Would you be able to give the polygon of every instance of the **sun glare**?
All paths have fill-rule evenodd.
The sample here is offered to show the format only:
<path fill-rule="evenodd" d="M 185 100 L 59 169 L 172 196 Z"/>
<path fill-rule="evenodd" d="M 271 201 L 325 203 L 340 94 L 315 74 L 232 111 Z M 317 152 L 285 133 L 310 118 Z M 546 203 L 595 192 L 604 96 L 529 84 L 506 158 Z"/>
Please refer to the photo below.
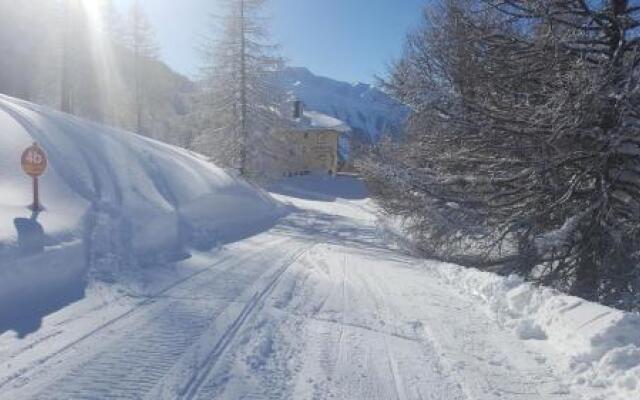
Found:
<path fill-rule="evenodd" d="M 102 1 L 98 0 L 78 0 L 79 4 L 86 16 L 91 26 L 97 29 L 102 29 L 101 5 Z"/>
<path fill-rule="evenodd" d="M 124 92 L 124 81 L 120 73 L 114 51 L 113 44 L 108 36 L 103 13 L 104 9 L 104 2 L 101 0 L 65 0 L 72 2 L 80 8 L 88 26 L 89 26 L 92 62 L 100 78 L 98 82 L 98 91 L 101 97 L 101 105 L 107 118 L 117 122 L 118 116 L 115 110 L 115 102 L 120 96 L 117 94 Z"/>

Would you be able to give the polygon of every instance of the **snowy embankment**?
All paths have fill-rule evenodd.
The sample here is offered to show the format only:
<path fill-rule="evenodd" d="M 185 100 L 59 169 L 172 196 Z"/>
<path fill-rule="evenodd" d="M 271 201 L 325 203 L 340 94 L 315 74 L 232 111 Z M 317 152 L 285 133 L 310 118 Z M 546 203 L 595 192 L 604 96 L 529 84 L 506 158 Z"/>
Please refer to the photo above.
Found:
<path fill-rule="evenodd" d="M 46 314 L 58 302 L 66 303 L 81 296 L 88 280 L 119 282 L 136 278 L 140 270 L 186 257 L 191 249 L 204 250 L 223 242 L 238 239 L 272 225 L 286 210 L 266 193 L 232 176 L 193 153 L 126 132 L 108 128 L 28 103 L 0 96 L 0 332 L 14 327 L 12 319 L 32 313 Z M 32 194 L 31 180 L 21 170 L 19 161 L 22 150 L 37 141 L 48 153 L 49 169 L 41 179 L 41 195 L 45 211 L 34 215 L 28 208 Z"/>
<path fill-rule="evenodd" d="M 534 286 L 515 276 L 504 277 L 470 268 L 466 268 L 450 264 L 429 262 L 428 267 L 444 283 L 457 289 L 461 295 L 475 299 L 486 308 L 488 314 L 505 328 L 513 331 L 519 338 L 530 342 L 541 341 L 556 351 L 549 355 L 570 381 L 573 391 L 583 394 L 585 399 L 612 400 L 628 400 L 637 398 L 640 391 L 640 315 L 628 313 L 560 293 L 554 290 Z"/>
<path fill-rule="evenodd" d="M 448 263 L 429 261 L 425 265 L 444 285 L 451 286 L 463 297 L 473 299 L 484 308 L 489 316 L 520 339 L 534 345 L 538 342 L 542 348 L 552 348 L 555 352 L 547 355 L 563 373 L 574 392 L 579 393 L 589 400 L 627 400 L 639 398 L 640 394 L 640 314 L 629 313 L 561 293 L 555 290 L 533 285 L 516 275 L 505 277 L 492 273 Z M 401 219 L 387 216 L 378 219 L 380 234 L 388 240 L 410 251 L 415 251 L 411 237 L 405 233 Z"/>

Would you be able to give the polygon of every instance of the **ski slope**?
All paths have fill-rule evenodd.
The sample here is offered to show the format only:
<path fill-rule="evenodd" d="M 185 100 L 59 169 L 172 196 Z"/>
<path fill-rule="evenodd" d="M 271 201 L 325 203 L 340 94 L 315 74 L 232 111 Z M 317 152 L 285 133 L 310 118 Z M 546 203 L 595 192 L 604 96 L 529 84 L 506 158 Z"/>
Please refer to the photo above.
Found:
<path fill-rule="evenodd" d="M 306 177 L 286 180 L 275 185 L 269 194 L 249 186 L 191 154 L 128 134 L 103 132 L 97 134 L 106 141 L 92 150 L 113 155 L 114 147 L 126 152 L 128 169 L 117 175 L 122 158 L 115 158 L 109 174 L 72 179 L 63 172 L 72 155 L 53 159 L 49 178 L 60 186 L 44 187 L 51 197 L 39 220 L 59 243 L 46 244 L 43 254 L 23 255 L 12 253 L 11 229 L 6 228 L 0 274 L 5 279 L 17 263 L 31 272 L 18 274 L 27 286 L 56 267 L 73 275 L 64 261 L 76 260 L 75 249 L 88 247 L 79 209 L 91 215 L 96 192 L 79 193 L 80 182 L 112 186 L 134 198 L 141 194 L 124 184 L 133 175 L 138 182 L 153 178 L 144 197 L 150 201 L 133 231 L 140 242 L 153 245 L 157 227 L 148 234 L 143 222 L 152 222 L 168 188 L 192 183 L 182 174 L 195 168 L 209 185 L 203 192 L 186 190 L 187 200 L 165 210 L 191 222 L 205 221 L 201 236 L 213 236 L 220 246 L 197 246 L 203 237 L 189 234 L 177 242 L 190 256 L 175 260 L 134 252 L 131 266 L 121 263 L 116 282 L 91 285 L 79 298 L 45 311 L 37 327 L 26 332 L 0 331 L 0 400 L 146 399 L 150 400 L 197 399 L 485 400 L 636 400 L 640 394 L 640 317 L 532 286 L 519 280 L 413 257 L 394 244 L 393 235 L 381 228 L 377 210 L 360 181 L 352 177 Z M 0 122 L 12 128 L 22 142 L 8 145 L 10 139 L 3 135 L 0 149 L 18 148 L 31 142 L 33 132 L 48 134 L 37 139 L 61 140 L 50 123 L 63 120 L 75 125 L 60 127 L 68 134 L 86 132 L 86 123 L 3 97 L 0 101 Z M 19 194 L 1 197 L 0 209 L 10 217 L 23 210 L 28 194 L 17 180 L 3 186 Z M 191 220 L 180 211 L 202 200 L 206 203 Z M 80 152 L 95 139 L 77 138 L 79 144 L 63 154 Z M 125 217 L 135 202 L 122 201 L 118 208 Z M 153 169 L 140 162 L 148 156 L 159 163 Z M 27 315 L 34 310 L 23 306 L 13 315 Z M 112 198 L 99 196 L 98 204 L 111 204 Z M 0 162 L 11 159 L 12 152 L 4 150 Z M 0 295 L 12 288 L 0 284 Z M 105 227 L 118 226 L 106 217 Z M 247 200 L 257 208 L 248 211 Z M 216 205 L 228 214 L 218 215 Z M 150 197 L 156 188 L 160 197 Z"/>

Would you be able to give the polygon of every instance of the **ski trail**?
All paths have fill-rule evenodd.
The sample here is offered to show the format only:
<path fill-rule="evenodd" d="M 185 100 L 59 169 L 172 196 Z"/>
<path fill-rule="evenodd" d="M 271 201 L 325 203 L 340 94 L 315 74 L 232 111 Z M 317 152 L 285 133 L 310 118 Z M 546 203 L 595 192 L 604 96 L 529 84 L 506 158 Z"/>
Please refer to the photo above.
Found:
<path fill-rule="evenodd" d="M 397 362 L 394 355 L 392 348 L 389 342 L 389 335 L 383 334 L 383 338 L 388 362 L 392 375 L 396 396 L 398 400 L 407 400 L 408 398 L 406 394 L 403 381 L 399 371 Z M 363 276 L 363 280 L 367 286 L 369 293 L 371 293 L 373 299 L 375 299 L 376 307 L 382 321 L 387 323 L 392 321 L 391 314 L 385 299 L 385 295 L 378 284 L 365 276 Z"/>
<path fill-rule="evenodd" d="M 494 399 L 574 399 L 561 382 L 548 367 L 539 361 L 534 352 L 528 349 L 525 343 L 503 331 L 469 300 L 457 296 L 416 268 L 394 268 L 390 265 L 380 265 L 376 268 L 372 268 L 366 278 L 393 311 L 396 329 L 402 327 L 401 321 L 413 322 L 416 332 L 441 360 L 440 368 L 461 385 L 465 398 Z M 392 295 L 400 286 L 404 292 L 404 296 Z M 408 375 L 401 371 L 404 378 Z"/>
<path fill-rule="evenodd" d="M 339 361 L 342 357 L 344 352 L 343 348 L 344 344 L 345 328 L 347 325 L 346 317 L 348 308 L 347 281 L 348 281 L 347 274 L 347 257 L 345 253 L 342 265 L 341 295 L 342 301 L 342 311 L 340 315 L 339 333 L 338 342 L 337 358 Z"/>
<path fill-rule="evenodd" d="M 89 393 L 109 384 L 115 392 L 122 391 L 119 395 L 121 399 L 135 398 L 139 396 L 129 397 L 133 393 L 145 393 L 175 364 L 176 358 L 196 340 L 224 309 L 234 304 L 225 298 L 227 292 L 232 301 L 243 293 L 248 284 L 260 278 L 268 269 L 260 262 L 266 254 L 273 259 L 274 250 L 291 239 L 284 238 L 275 240 L 260 251 L 241 254 L 228 253 L 211 267 L 193 274 L 146 298 L 130 310 L 98 327 L 54 352 L 37 360 L 1 385 L 0 399 L 16 399 L 13 394 L 35 379 L 51 383 L 46 390 L 25 388 L 32 393 L 31 398 L 43 399 L 74 398 L 82 393 Z M 129 381 L 113 371 L 126 365 L 149 375 L 143 379 L 134 373 Z M 238 275 L 234 271 L 243 266 L 243 275 Z M 64 366 L 59 372 L 51 366 Z M 192 293 L 198 294 L 201 298 L 188 297 Z M 206 291 L 208 286 L 214 291 Z"/>
<path fill-rule="evenodd" d="M 264 300 L 274 289 L 283 276 L 291 266 L 293 264 L 308 251 L 314 246 L 300 250 L 282 265 L 278 270 L 273 277 L 263 289 L 255 293 L 242 310 L 239 315 L 222 336 L 222 337 L 214 347 L 213 350 L 207 358 L 206 365 L 188 385 L 184 393 L 180 398 L 187 400 L 195 399 L 198 395 L 201 388 L 207 381 L 220 358 L 228 348 L 235 338 L 237 334 L 249 318 L 261 305 Z"/>

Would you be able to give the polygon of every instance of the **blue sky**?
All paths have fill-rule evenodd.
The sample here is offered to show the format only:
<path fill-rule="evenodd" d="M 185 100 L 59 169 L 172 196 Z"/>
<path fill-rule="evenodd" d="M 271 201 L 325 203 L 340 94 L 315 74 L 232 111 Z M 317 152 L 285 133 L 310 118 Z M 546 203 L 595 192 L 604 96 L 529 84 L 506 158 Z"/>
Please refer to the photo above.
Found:
<path fill-rule="evenodd" d="M 306 66 L 315 73 L 341 80 L 371 82 L 374 75 L 385 73 L 387 64 L 400 54 L 406 32 L 419 22 L 421 9 L 428 0 L 270 0 L 265 11 L 272 18 L 271 31 L 273 40 L 281 45 L 281 53 L 292 66 Z M 208 32 L 209 14 L 219 12 L 216 0 L 142 0 L 157 33 L 165 61 L 179 72 L 190 75 L 197 72 L 199 60 L 195 46 L 200 36 Z M 113 0 L 121 10 L 126 10 L 132 0 Z"/>

